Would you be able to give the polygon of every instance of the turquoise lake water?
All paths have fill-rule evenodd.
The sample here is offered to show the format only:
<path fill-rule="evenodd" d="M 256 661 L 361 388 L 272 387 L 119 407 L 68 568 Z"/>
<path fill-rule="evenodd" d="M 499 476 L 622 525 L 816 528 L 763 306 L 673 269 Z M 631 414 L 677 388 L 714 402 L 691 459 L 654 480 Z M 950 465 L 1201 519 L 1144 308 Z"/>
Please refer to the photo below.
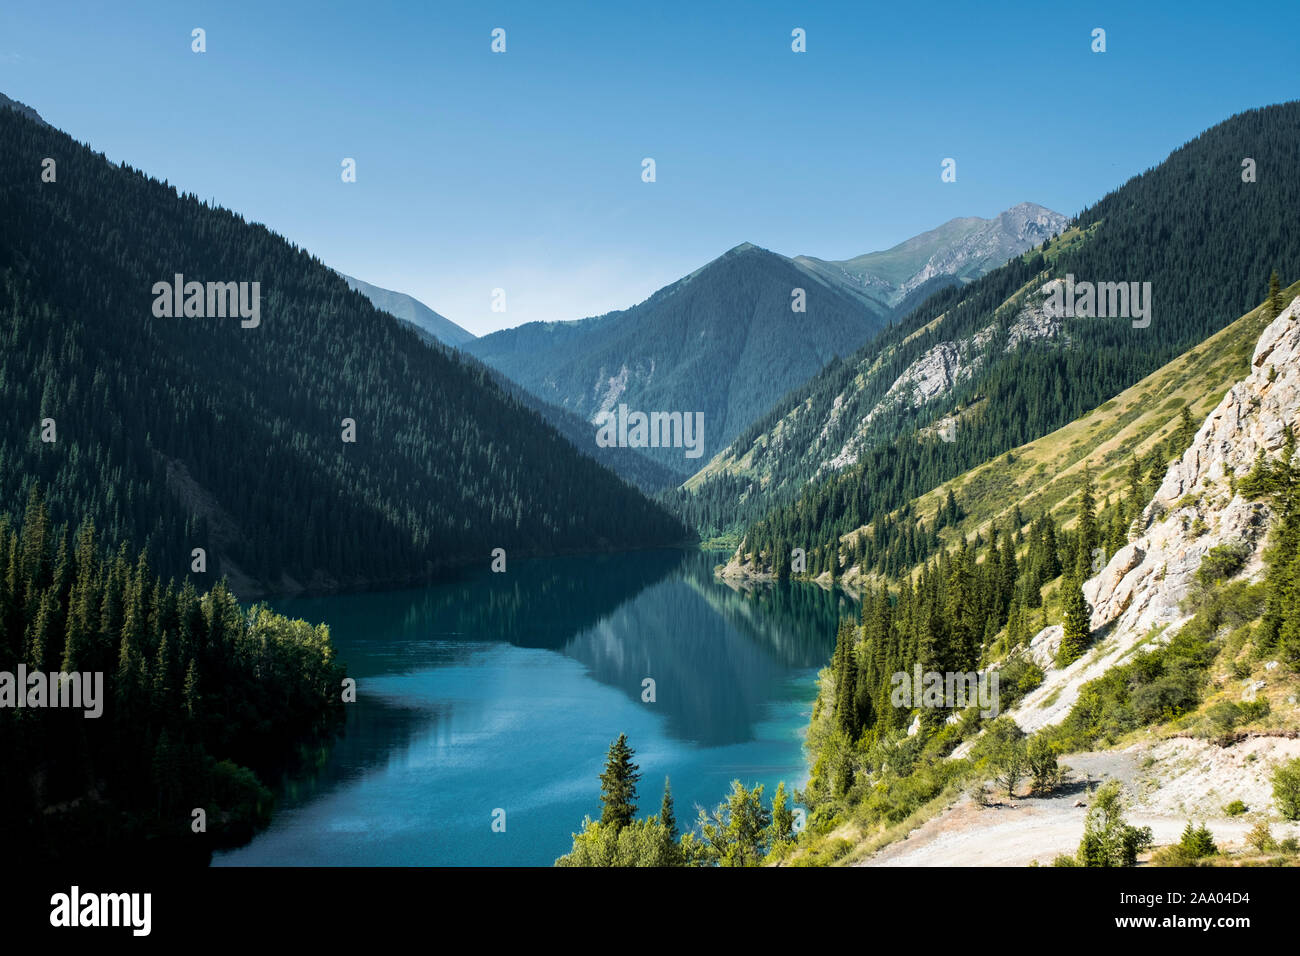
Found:
<path fill-rule="evenodd" d="M 765 785 L 768 799 L 780 779 L 799 787 L 807 777 L 801 743 L 815 692 L 815 677 L 833 653 L 836 618 L 856 611 L 847 598 L 808 584 L 773 585 L 745 594 L 714 578 L 721 554 L 666 550 L 631 554 L 511 562 L 506 573 L 477 572 L 424 589 L 277 601 L 276 610 L 330 626 L 335 645 L 357 683 L 358 700 L 348 706 L 347 727 L 318 768 L 283 781 L 272 824 L 248 845 L 216 855 L 212 865 L 549 865 L 568 848 L 585 815 L 600 816 L 598 777 L 610 742 L 625 731 L 641 769 L 640 816 L 658 812 L 665 775 L 671 778 L 679 825 L 694 822 L 695 806 L 720 803 L 734 778 Z M 643 703 L 643 679 L 654 679 L 656 701 Z M 496 810 L 505 810 L 505 832 L 492 831 Z"/>

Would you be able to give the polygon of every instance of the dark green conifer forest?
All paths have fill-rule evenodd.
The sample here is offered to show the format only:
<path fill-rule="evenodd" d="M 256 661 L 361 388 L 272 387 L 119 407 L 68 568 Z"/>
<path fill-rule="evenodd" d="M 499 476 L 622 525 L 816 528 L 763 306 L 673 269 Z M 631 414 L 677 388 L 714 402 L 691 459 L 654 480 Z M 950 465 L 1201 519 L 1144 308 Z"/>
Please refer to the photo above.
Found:
<path fill-rule="evenodd" d="M 38 482 L 57 521 L 92 520 L 106 544 L 142 549 L 167 577 L 190 574 L 192 549 L 207 550 L 209 582 L 225 574 L 241 596 L 302 588 L 325 589 L 413 581 L 457 565 L 489 561 L 493 547 L 514 556 L 646 546 L 681 541 L 688 534 L 678 521 L 572 446 L 494 382 L 488 370 L 422 344 L 416 332 L 381 312 L 317 259 L 268 230 L 80 146 L 68 136 L 13 111 L 0 109 L 0 404 L 6 409 L 0 437 L 0 504 L 12 512 Z M 261 320 L 255 329 L 234 318 L 156 318 L 152 286 L 179 273 L 188 281 L 261 282 Z M 42 158 L 57 159 L 57 182 L 41 182 Z M 355 443 L 343 442 L 344 418 L 355 421 Z M 53 419 L 55 442 L 40 440 L 45 419 Z"/>
<path fill-rule="evenodd" d="M 13 674 L 21 663 L 31 672 L 103 675 L 98 717 L 67 707 L 0 707 L 0 838 L 15 858 L 32 862 L 107 859 L 112 852 L 205 863 L 212 848 L 249 838 L 269 818 L 275 774 L 293 761 L 298 746 L 327 738 L 342 718 L 344 670 L 335 659 L 327 626 L 289 620 L 260 605 L 244 609 L 222 582 L 206 592 L 156 575 L 143 553 L 133 557 L 125 545 L 108 552 L 90 520 L 75 527 L 54 521 L 38 489 L 32 491 L 20 524 L 0 516 L 0 670 Z M 195 809 L 204 811 L 203 831 L 196 831 Z"/>

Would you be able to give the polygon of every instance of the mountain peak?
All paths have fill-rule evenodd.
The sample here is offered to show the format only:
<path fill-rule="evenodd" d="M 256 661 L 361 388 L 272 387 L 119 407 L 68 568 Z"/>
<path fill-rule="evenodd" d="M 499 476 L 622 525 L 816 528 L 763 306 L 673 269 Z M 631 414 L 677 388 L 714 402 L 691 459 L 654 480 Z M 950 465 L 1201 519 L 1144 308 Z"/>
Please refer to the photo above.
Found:
<path fill-rule="evenodd" d="M 897 307 L 919 288 L 932 291 L 934 282 L 969 282 L 1061 231 L 1069 220 L 1064 216 L 1035 203 L 1022 202 L 991 219 L 971 216 L 952 219 L 935 228 L 910 238 L 890 248 L 838 261 L 828 261 L 802 255 L 794 260 L 828 278 L 855 289 L 858 295 Z"/>
<path fill-rule="evenodd" d="M 1049 227 L 1055 232 L 1064 226 L 1065 217 L 1041 205 L 1027 201 L 1019 203 L 1000 214 L 996 219 L 988 221 L 1004 224 L 1015 223 L 1022 230 L 1031 224 L 1040 230 Z"/>

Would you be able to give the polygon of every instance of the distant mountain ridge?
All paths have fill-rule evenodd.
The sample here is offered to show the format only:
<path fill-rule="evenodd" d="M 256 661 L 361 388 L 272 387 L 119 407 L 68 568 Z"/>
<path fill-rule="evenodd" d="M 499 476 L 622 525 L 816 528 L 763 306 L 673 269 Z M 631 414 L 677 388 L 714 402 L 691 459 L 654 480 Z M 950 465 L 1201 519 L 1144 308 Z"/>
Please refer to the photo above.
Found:
<path fill-rule="evenodd" d="M 389 312 L 402 323 L 413 329 L 427 345 L 481 369 L 505 392 L 541 417 L 573 445 L 577 451 L 603 465 L 647 494 L 659 492 L 676 484 L 680 477 L 678 473 L 659 464 L 635 449 L 603 448 L 596 444 L 594 431 L 587 422 L 573 413 L 543 400 L 498 371 L 434 334 L 427 325 L 420 324 L 415 317 L 398 316 L 381 303 L 395 303 L 400 307 L 404 299 L 439 319 L 443 318 L 412 297 L 379 288 L 339 273 L 354 290 L 364 295 L 380 310 Z M 471 340 L 476 337 L 448 322 Z"/>
<path fill-rule="evenodd" d="M 1066 222 L 1065 217 L 1027 202 L 993 219 L 958 219 L 888 250 L 836 264 L 806 257 L 789 258 L 745 241 L 630 308 L 583 320 L 529 324 L 496 332 L 466 344 L 465 349 L 545 401 L 591 421 L 624 403 L 630 410 L 695 411 L 705 414 L 705 456 L 712 457 L 771 407 L 838 356 L 848 355 L 870 340 L 899 313 L 939 289 L 974 278 L 1053 234 Z M 648 450 L 648 455 L 685 478 L 693 470 L 679 450 Z"/>
<path fill-rule="evenodd" d="M 703 413 L 706 458 L 718 452 L 757 416 L 839 354 L 848 354 L 886 325 L 887 316 L 784 257 L 745 242 L 631 308 L 573 322 L 531 323 L 487 335 L 466 345 L 465 349 L 545 400 L 591 421 L 625 403 L 630 410 Z M 686 477 L 696 464 L 679 449 L 649 449 L 655 460 Z M 794 311 L 795 290 L 800 290 L 805 311 Z"/>
<path fill-rule="evenodd" d="M 33 120 L 45 126 L 50 126 L 39 114 L 36 110 L 25 104 L 10 98 L 2 93 L 0 93 L 0 109 L 7 109 L 12 110 Z"/>
<path fill-rule="evenodd" d="M 350 287 L 366 296 L 376 307 L 416 326 L 446 345 L 460 347 L 475 339 L 475 335 L 435 311 L 417 299 L 407 294 L 383 288 L 339 272 Z"/>
<path fill-rule="evenodd" d="M 910 238 L 887 250 L 864 254 L 847 260 L 829 261 L 809 256 L 795 256 L 794 261 L 851 290 L 866 300 L 897 309 L 913 292 L 937 279 L 949 283 L 971 281 L 1065 229 L 1069 218 L 1032 202 L 1022 202 L 993 218 L 967 217 L 955 218 L 934 229 Z"/>
<path fill-rule="evenodd" d="M 968 285 L 942 290 L 847 360 L 833 364 L 788 397 L 689 481 L 674 503 L 706 535 L 762 523 L 771 529 L 804 524 L 803 534 L 822 542 L 900 506 L 953 476 L 1059 428 L 1205 340 L 1254 304 L 1275 268 L 1286 281 L 1300 274 L 1300 238 L 1290 222 L 1300 203 L 1300 102 L 1294 101 L 1234 115 L 1172 152 L 1164 162 L 1133 178 L 1088 208 L 1058 238 L 1008 262 Z M 1126 318 L 1061 318 L 1045 307 L 1051 292 L 1066 275 L 1102 280 L 1151 282 L 1155 301 L 1147 328 Z M 1239 157 L 1249 155 L 1281 173 L 1259 182 L 1242 182 Z"/>

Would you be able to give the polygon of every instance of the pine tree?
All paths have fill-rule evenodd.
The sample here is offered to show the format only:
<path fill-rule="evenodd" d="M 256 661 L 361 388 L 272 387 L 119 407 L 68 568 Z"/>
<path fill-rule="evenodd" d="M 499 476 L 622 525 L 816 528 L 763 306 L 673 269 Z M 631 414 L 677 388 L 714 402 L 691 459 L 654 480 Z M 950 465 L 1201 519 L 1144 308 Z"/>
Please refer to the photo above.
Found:
<path fill-rule="evenodd" d="M 1037 551 L 1033 553 L 1034 584 L 1039 588 L 1048 582 L 1055 579 L 1061 572 L 1061 563 L 1054 520 L 1048 514 L 1042 514 L 1036 523 L 1036 533 L 1039 543 Z"/>
<path fill-rule="evenodd" d="M 1128 515 L 1130 519 L 1143 508 L 1142 479 L 1142 468 L 1135 454 L 1131 457 L 1127 475 L 1128 485 L 1128 498 L 1133 514 Z"/>
<path fill-rule="evenodd" d="M 856 630 L 851 621 L 843 621 L 840 626 L 838 638 L 839 650 L 836 678 L 836 715 L 839 726 L 852 739 L 856 739 L 861 729 L 856 704 L 856 693 L 858 680 L 856 654 L 855 650 Z"/>
<path fill-rule="evenodd" d="M 1057 667 L 1064 667 L 1081 657 L 1088 645 L 1090 637 L 1090 612 L 1083 593 L 1081 580 L 1076 577 L 1071 577 L 1063 581 L 1064 611 L 1063 635 L 1056 657 Z"/>
<path fill-rule="evenodd" d="M 1001 596 L 1003 607 L 1009 609 L 1015 593 L 1015 586 L 1021 570 L 1016 560 L 1015 549 L 1011 531 L 1003 536 L 1003 550 L 1000 563 L 1001 573 Z"/>
<path fill-rule="evenodd" d="M 1195 437 L 1197 428 L 1191 416 L 1189 407 L 1185 404 L 1181 410 L 1178 438 L 1179 447 L 1183 451 L 1190 447 Z"/>
<path fill-rule="evenodd" d="M 770 827 L 767 842 L 769 846 L 775 848 L 781 844 L 790 842 L 795 838 L 794 823 L 795 815 L 789 804 L 789 800 L 784 780 L 778 786 L 773 796 Z"/>
<path fill-rule="evenodd" d="M 660 814 L 660 823 L 668 830 L 670 840 L 676 841 L 679 835 L 675 818 L 674 805 L 669 778 L 665 776 L 665 782 Z"/>
<path fill-rule="evenodd" d="M 1094 488 L 1090 467 L 1085 467 L 1084 483 L 1079 502 L 1077 523 L 1079 540 L 1076 569 L 1079 579 L 1083 580 L 1091 576 L 1092 570 L 1093 552 L 1100 544 L 1098 527 L 1096 517 Z"/>
<path fill-rule="evenodd" d="M 779 581 L 788 581 L 791 573 L 791 567 L 790 550 L 786 542 L 780 541 L 775 549 L 774 562 L 775 577 Z"/>
<path fill-rule="evenodd" d="M 1008 649 L 1014 648 L 1028 640 L 1027 627 L 1027 614 L 1023 603 L 1018 596 L 1013 602 L 1008 615 L 1007 628 L 1007 645 Z"/>
<path fill-rule="evenodd" d="M 629 824 L 636 815 L 636 784 L 640 777 L 638 765 L 632 762 L 634 752 L 627 742 L 626 734 L 621 733 L 611 745 L 607 755 L 606 767 L 600 778 L 603 809 L 601 823 L 611 825 L 617 830 Z"/>
<path fill-rule="evenodd" d="M 1269 306 L 1268 311 L 1270 319 L 1275 318 L 1280 315 L 1284 307 L 1281 290 L 1278 272 L 1275 268 L 1271 274 L 1269 282 L 1269 291 L 1268 298 Z"/>
<path fill-rule="evenodd" d="M 38 611 L 30 629 L 31 633 L 28 646 L 27 659 L 32 669 L 44 672 L 49 670 L 48 663 L 52 655 L 51 643 L 52 635 L 51 619 L 53 615 L 50 592 L 45 592 L 40 596 Z"/>
<path fill-rule="evenodd" d="M 199 683 L 199 676 L 196 661 L 191 658 L 187 667 L 183 693 L 185 716 L 192 721 L 199 719 L 201 701 Z"/>

